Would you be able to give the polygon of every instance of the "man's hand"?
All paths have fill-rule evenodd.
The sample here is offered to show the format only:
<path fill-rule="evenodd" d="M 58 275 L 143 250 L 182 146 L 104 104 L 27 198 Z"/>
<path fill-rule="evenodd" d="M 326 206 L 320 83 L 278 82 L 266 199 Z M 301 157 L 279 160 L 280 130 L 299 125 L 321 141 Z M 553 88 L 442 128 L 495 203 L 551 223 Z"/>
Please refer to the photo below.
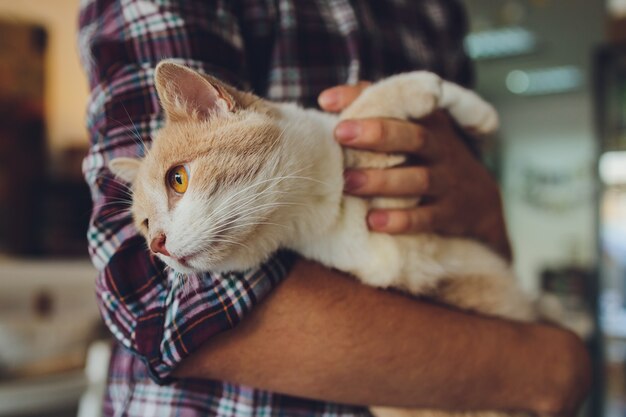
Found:
<path fill-rule="evenodd" d="M 449 116 L 443 112 L 438 112 L 428 118 L 415 123 L 394 119 L 379 118 L 343 121 L 336 127 L 335 136 L 339 143 L 349 147 L 374 151 L 409 154 L 416 163 L 409 166 L 385 169 L 348 170 L 345 174 L 346 193 L 361 196 L 395 196 L 420 197 L 424 203 L 415 208 L 406 210 L 372 210 L 368 215 L 368 224 L 373 231 L 389 233 L 412 233 L 431 232 L 453 236 L 461 236 L 478 239 L 510 260 L 511 254 L 498 186 L 491 176 L 471 153 L 456 132 Z M 319 103 L 323 110 L 335 112 L 344 110 L 370 83 L 361 83 L 355 86 L 339 86 L 324 91 L 319 98 Z"/>

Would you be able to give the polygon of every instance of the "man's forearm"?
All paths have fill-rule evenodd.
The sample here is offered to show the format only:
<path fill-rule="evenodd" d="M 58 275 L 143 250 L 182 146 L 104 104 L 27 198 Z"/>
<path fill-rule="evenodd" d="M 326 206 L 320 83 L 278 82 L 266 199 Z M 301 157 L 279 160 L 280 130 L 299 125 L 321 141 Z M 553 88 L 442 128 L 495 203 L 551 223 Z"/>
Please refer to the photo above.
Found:
<path fill-rule="evenodd" d="M 402 295 L 366 287 L 343 275 L 307 261 L 299 261 L 290 277 L 260 306 L 236 328 L 216 338 L 184 362 L 177 371 L 178 376 L 227 380 L 287 394 L 342 403 L 452 409 L 515 409 L 542 412 L 559 411 L 566 399 L 560 398 L 578 368 L 585 372 L 585 367 L 573 367 L 572 363 L 582 357 L 579 344 L 568 333 L 542 326 L 518 324 L 466 314 L 424 302 L 417 302 Z"/>

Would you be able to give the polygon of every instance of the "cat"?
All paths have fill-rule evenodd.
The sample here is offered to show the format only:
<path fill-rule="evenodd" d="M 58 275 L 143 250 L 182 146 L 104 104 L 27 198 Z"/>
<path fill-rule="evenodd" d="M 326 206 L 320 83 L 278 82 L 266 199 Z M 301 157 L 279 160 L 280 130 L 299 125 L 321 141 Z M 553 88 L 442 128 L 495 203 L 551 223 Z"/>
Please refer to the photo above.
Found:
<path fill-rule="evenodd" d="M 292 103 L 273 103 L 171 61 L 163 61 L 155 69 L 155 86 L 166 116 L 165 124 L 155 135 L 152 146 L 143 159 L 117 158 L 110 161 L 109 168 L 118 177 L 132 185 L 132 213 L 136 227 L 146 239 L 152 252 L 171 268 L 181 273 L 242 270 L 258 266 L 280 248 L 291 249 L 310 259 L 351 274 L 365 284 L 381 288 L 396 288 L 414 295 L 422 295 L 459 308 L 513 320 L 532 321 L 537 319 L 535 304 L 518 288 L 509 263 L 484 245 L 474 240 L 426 234 L 398 236 L 369 232 L 365 216 L 371 207 L 411 207 L 419 203 L 416 199 L 384 198 L 363 199 L 343 194 L 343 171 L 347 168 L 386 168 L 406 163 L 406 156 L 344 149 L 334 140 L 333 131 L 339 120 L 378 117 L 418 119 L 444 108 L 460 127 L 481 136 L 493 132 L 499 124 L 495 109 L 476 94 L 429 72 L 419 71 L 392 76 L 370 86 L 339 116 L 301 107 Z M 376 416 L 426 415 L 427 411 L 371 408 Z M 431 411 L 431 415 L 451 415 Z"/>

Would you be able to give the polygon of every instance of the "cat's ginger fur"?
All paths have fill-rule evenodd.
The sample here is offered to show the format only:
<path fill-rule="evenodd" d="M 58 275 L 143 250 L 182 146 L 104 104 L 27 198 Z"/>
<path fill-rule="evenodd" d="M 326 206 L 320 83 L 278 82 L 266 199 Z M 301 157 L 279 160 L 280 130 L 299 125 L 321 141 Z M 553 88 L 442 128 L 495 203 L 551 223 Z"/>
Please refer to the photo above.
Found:
<path fill-rule="evenodd" d="M 460 308 L 517 320 L 535 320 L 534 306 L 518 289 L 509 265 L 499 256 L 478 242 L 460 238 L 446 238 L 430 234 L 399 236 L 371 233 L 366 225 L 366 214 L 371 207 L 404 207 L 417 204 L 415 200 L 393 199 L 364 199 L 343 195 L 343 170 L 348 167 L 389 167 L 405 162 L 403 155 L 388 155 L 352 150 L 344 152 L 332 136 L 338 117 L 313 110 L 305 110 L 293 104 L 270 103 L 172 62 L 163 62 L 156 69 L 155 82 L 166 116 L 166 124 L 155 137 L 152 147 L 143 160 L 119 158 L 110 163 L 111 170 L 118 176 L 133 184 L 133 214 L 137 227 L 149 242 L 159 233 L 165 233 L 169 255 L 157 254 L 168 265 L 181 272 L 241 270 L 259 265 L 279 248 L 293 249 L 306 257 L 352 274 L 364 283 L 383 288 L 394 287 L 415 295 L 424 295 Z M 462 128 L 481 134 L 489 133 L 497 127 L 497 116 L 493 108 L 473 93 L 427 72 L 414 72 L 391 77 L 368 88 L 341 114 L 340 118 L 393 117 L 403 119 L 424 117 L 438 108 L 445 108 Z M 190 172 L 189 188 L 182 196 L 168 188 L 165 179 L 170 169 L 183 163 Z M 425 410 L 372 409 L 375 414 L 391 416 L 426 415 Z"/>

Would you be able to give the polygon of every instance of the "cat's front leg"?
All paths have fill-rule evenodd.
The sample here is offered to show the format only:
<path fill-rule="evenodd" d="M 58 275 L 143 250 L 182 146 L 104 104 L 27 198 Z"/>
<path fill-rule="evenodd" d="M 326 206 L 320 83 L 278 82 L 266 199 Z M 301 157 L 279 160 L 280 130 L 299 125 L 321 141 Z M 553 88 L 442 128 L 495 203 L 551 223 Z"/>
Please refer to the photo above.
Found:
<path fill-rule="evenodd" d="M 341 119 L 352 119 L 382 117 L 402 119 L 418 119 L 428 116 L 438 109 L 447 110 L 455 121 L 463 128 L 480 135 L 492 134 L 498 127 L 499 123 L 497 113 L 493 107 L 474 92 L 458 85 L 442 79 L 436 74 L 426 71 L 415 71 L 389 77 L 367 88 L 341 114 Z"/>
<path fill-rule="evenodd" d="M 441 94 L 441 78 L 433 73 L 425 71 L 414 72 L 396 75 L 385 79 L 374 84 L 365 89 L 340 115 L 341 120 L 349 119 L 370 118 L 381 117 L 403 119 L 413 118 L 418 119 L 433 113 L 438 107 Z"/>

